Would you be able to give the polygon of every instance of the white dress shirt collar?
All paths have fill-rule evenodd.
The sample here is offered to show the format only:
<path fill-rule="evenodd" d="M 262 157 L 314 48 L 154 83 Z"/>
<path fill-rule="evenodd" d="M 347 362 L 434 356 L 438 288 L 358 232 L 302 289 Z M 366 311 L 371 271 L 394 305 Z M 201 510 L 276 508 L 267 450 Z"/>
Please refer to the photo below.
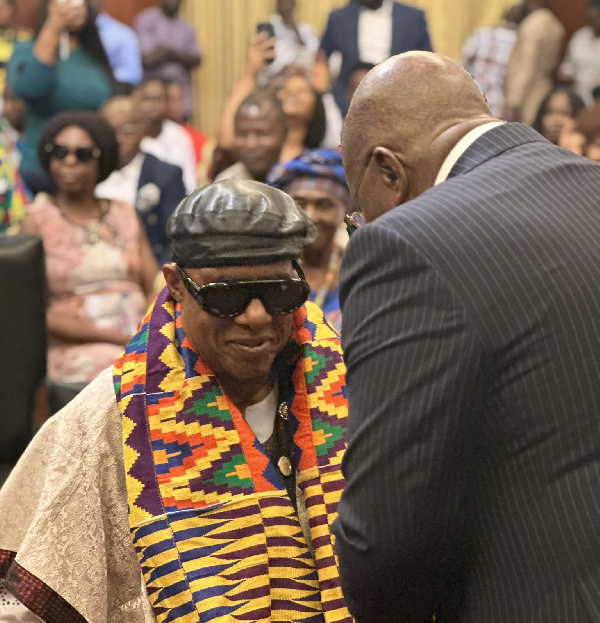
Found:
<path fill-rule="evenodd" d="M 393 22 L 392 23 L 393 5 L 392 0 L 384 0 L 382 6 L 378 9 L 374 10 L 361 7 L 359 15 L 358 28 L 358 39 L 359 59 L 363 62 L 375 64 L 383 61 L 391 55 Z"/>
<path fill-rule="evenodd" d="M 439 171 L 435 181 L 435 186 L 446 180 L 452 169 L 464 152 L 479 138 L 484 134 L 495 127 L 505 123 L 501 121 L 494 121 L 482 125 L 475 128 L 466 134 L 454 147 L 450 152 L 444 161 Z"/>

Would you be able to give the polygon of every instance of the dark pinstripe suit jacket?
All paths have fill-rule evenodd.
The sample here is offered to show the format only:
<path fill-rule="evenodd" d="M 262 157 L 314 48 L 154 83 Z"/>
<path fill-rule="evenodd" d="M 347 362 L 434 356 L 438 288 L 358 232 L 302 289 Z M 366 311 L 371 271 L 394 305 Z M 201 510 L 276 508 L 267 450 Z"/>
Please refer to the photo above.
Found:
<path fill-rule="evenodd" d="M 439 621 L 523 623 L 600 623 L 600 165 L 555 147 L 525 125 L 511 124 L 491 129 L 464 153 L 445 182 L 355 233 L 342 265 L 341 300 L 350 412 L 349 448 L 344 461 L 347 480 L 335 529 L 344 590 L 348 604 L 359 621 L 429 622 L 435 610 Z"/>

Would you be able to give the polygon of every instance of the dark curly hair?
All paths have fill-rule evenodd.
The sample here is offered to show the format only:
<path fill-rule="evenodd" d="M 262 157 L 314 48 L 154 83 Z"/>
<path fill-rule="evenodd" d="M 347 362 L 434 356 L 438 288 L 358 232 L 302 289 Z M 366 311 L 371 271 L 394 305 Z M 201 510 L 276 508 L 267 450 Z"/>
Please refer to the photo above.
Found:
<path fill-rule="evenodd" d="M 57 135 L 64 129 L 71 126 L 76 126 L 89 134 L 95 144 L 100 150 L 101 154 L 98 160 L 99 175 L 97 183 L 104 181 L 117 167 L 119 154 L 119 148 L 115 132 L 111 126 L 96 113 L 67 111 L 58 114 L 51 118 L 44 128 L 38 146 L 38 155 L 41 163 L 46 172 L 50 173 L 50 153 L 46 150 L 46 146 L 52 143 Z"/>

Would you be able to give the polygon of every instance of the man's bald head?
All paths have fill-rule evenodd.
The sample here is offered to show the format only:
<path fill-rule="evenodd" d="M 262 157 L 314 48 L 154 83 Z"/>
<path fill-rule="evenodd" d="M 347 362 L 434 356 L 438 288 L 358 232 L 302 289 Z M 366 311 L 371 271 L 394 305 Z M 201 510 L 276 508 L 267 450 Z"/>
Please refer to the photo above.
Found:
<path fill-rule="evenodd" d="M 369 184 L 371 196 L 373 190 L 383 191 L 380 185 L 388 184 L 387 200 L 376 210 L 363 209 L 368 220 L 420 194 L 433 185 L 437 173 L 443 161 L 456 142 L 474 127 L 493 120 L 486 101 L 473 79 L 464 69 L 444 56 L 426 52 L 411 52 L 393 57 L 376 66 L 361 82 L 353 97 L 346 119 L 342 139 L 344 163 L 350 188 L 356 197 L 358 185 Z M 366 175 L 368 168 L 375 168 L 378 175 Z"/>

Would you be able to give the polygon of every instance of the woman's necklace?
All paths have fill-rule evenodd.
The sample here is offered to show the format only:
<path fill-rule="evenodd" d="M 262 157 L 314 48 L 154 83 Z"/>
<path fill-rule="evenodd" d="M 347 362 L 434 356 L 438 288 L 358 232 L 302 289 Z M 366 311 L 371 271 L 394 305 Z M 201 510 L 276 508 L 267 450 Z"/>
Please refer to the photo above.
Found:
<path fill-rule="evenodd" d="M 64 219 L 83 230 L 86 242 L 91 245 L 95 245 L 101 240 L 100 229 L 103 222 L 109 229 L 117 246 L 123 247 L 123 243 L 114 226 L 105 220 L 106 215 L 110 212 L 110 201 L 103 199 L 98 200 L 99 215 L 98 219 L 86 224 L 82 224 L 67 214 L 61 207 L 56 204 Z"/>

